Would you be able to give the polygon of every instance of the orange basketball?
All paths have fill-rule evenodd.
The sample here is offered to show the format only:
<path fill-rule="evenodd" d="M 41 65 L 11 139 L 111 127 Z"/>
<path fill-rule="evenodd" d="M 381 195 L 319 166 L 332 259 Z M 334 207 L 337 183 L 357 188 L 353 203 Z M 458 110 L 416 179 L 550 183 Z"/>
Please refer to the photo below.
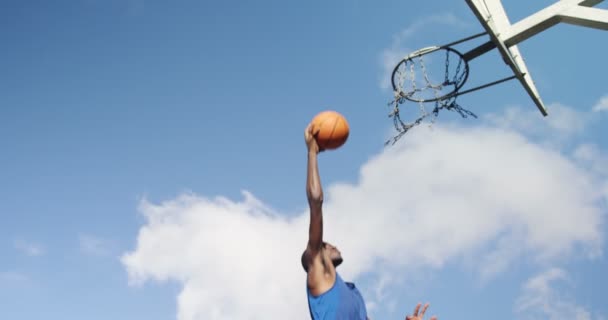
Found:
<path fill-rule="evenodd" d="M 344 116 L 337 112 L 329 110 L 321 112 L 314 117 L 312 121 L 313 126 L 312 131 L 315 136 L 317 143 L 321 149 L 336 149 L 342 146 L 347 141 L 349 134 L 349 126 Z"/>

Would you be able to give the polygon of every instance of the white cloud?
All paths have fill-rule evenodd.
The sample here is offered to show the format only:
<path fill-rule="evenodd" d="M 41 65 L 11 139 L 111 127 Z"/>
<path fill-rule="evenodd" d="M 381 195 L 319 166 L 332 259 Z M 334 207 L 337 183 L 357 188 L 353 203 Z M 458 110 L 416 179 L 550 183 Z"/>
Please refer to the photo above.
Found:
<path fill-rule="evenodd" d="M 578 305 L 574 299 L 567 294 L 568 290 L 562 290 L 557 288 L 558 284 L 564 282 L 568 283 L 571 282 L 567 274 L 564 270 L 557 268 L 552 268 L 528 280 L 523 287 L 521 296 L 517 299 L 515 309 L 519 316 L 519 319 L 560 320 L 564 319 L 583 320 L 592 320 L 592 314 L 585 307 Z M 597 317 L 593 319 L 601 319 Z"/>
<path fill-rule="evenodd" d="M 99 256 L 106 256 L 112 253 L 113 244 L 110 240 L 95 236 L 86 234 L 80 234 L 79 237 L 79 244 L 80 250 L 84 253 L 88 255 Z"/>
<path fill-rule="evenodd" d="M 35 256 L 39 256 L 44 254 L 44 249 L 41 245 L 21 239 L 16 239 L 14 242 L 14 246 L 15 248 L 28 256 L 34 257 Z"/>
<path fill-rule="evenodd" d="M 600 99 L 592 109 L 592 110 L 596 112 L 605 111 L 603 112 L 608 111 L 608 95 L 601 97 Z"/>
<path fill-rule="evenodd" d="M 474 128 L 444 127 L 437 124 L 432 131 L 422 127 L 412 131 L 395 146 L 372 158 L 361 169 L 357 184 L 337 183 L 325 185 L 325 240 L 339 245 L 346 261 L 338 270 L 345 278 L 357 280 L 366 275 L 382 280 L 372 289 L 363 292 L 372 311 L 379 306 L 385 308 L 393 302 L 386 293 L 400 276 L 419 267 L 439 268 L 451 260 L 465 262 L 468 256 L 480 256 L 484 262 L 478 268 L 484 278 L 492 278 L 523 257 L 545 263 L 555 258 L 563 259 L 576 248 L 595 254 L 601 251 L 602 194 L 598 192 L 605 180 L 598 179 L 584 166 L 549 147 L 535 143 L 508 127 L 496 128 L 481 126 Z M 272 314 L 274 319 L 308 319 L 308 313 L 305 296 L 305 275 L 300 265 L 300 256 L 306 241 L 308 222 L 307 211 L 290 219 L 272 210 L 248 192 L 244 192 L 244 199 L 239 201 L 223 198 L 208 198 L 190 194 L 158 204 L 142 202 L 140 210 L 147 222 L 139 231 L 136 248 L 122 257 L 132 284 L 142 284 L 147 281 L 177 281 L 184 286 L 178 298 L 178 319 L 263 319 Z M 320 155 L 321 173 L 332 169 L 323 166 L 323 157 L 332 157 L 330 152 Z"/>
<path fill-rule="evenodd" d="M 24 283 L 29 281 L 29 278 L 25 275 L 21 273 L 13 271 L 0 271 L 0 283 L 9 284 L 15 284 Z"/>
<path fill-rule="evenodd" d="M 578 146 L 573 153 L 573 157 L 580 165 L 588 168 L 590 172 L 592 172 L 594 176 L 598 180 L 597 184 L 598 188 L 597 192 L 603 194 L 605 206 L 608 207 L 608 178 L 608 168 L 605 163 L 608 163 L 608 155 L 603 152 L 596 144 L 586 143 Z"/>
<path fill-rule="evenodd" d="M 151 278 L 157 280 L 175 279 L 183 283 L 184 287 L 178 298 L 179 319 L 262 319 L 271 314 L 278 319 L 297 319 L 306 314 L 307 309 L 301 302 L 303 297 L 305 280 L 304 273 L 300 265 L 300 256 L 305 244 L 305 217 L 289 220 L 277 215 L 246 191 L 242 203 L 223 198 L 209 199 L 186 195 L 157 206 L 144 201 L 140 208 L 149 223 L 140 230 L 136 251 L 122 257 L 133 283 L 139 283 Z"/>
<path fill-rule="evenodd" d="M 329 223 L 350 227 L 336 230 L 336 238 L 349 240 L 345 252 L 369 252 L 391 261 L 395 266 L 408 266 L 415 262 L 425 265 L 441 266 L 448 259 L 466 251 L 482 249 L 489 241 L 499 240 L 503 237 L 514 237 L 522 244 L 514 256 L 530 250 L 545 258 L 567 251 L 574 243 L 584 243 L 595 249 L 600 243 L 599 225 L 601 210 L 592 204 L 598 201 L 589 174 L 558 153 L 532 144 L 522 136 L 512 132 L 492 128 L 448 129 L 435 127 L 433 133 L 423 129 L 414 131 L 399 148 L 379 156 L 363 167 L 360 185 L 340 185 L 330 188 L 329 211 L 345 213 L 326 217 Z M 357 255 L 358 260 L 348 266 L 366 265 L 372 257 L 368 255 Z M 354 238 L 350 234 L 369 234 L 378 231 L 371 242 L 368 237 Z M 585 221 L 583 230 L 571 230 L 581 220 Z M 413 230 L 403 230 L 404 226 L 416 226 Z M 354 275 L 363 270 L 353 270 Z"/>
<path fill-rule="evenodd" d="M 590 114 L 577 111 L 569 107 L 556 103 L 548 105 L 549 116 L 544 117 L 536 110 L 524 110 L 520 107 L 507 107 L 503 114 L 489 114 L 485 116 L 486 120 L 493 125 L 502 128 L 512 128 L 531 136 L 535 136 L 552 139 L 557 141 L 572 137 L 584 132 L 585 128 L 593 119 Z"/>
<path fill-rule="evenodd" d="M 593 172 L 600 176 L 608 176 L 608 168 L 606 165 L 608 162 L 608 155 L 604 154 L 600 148 L 596 144 L 586 143 L 578 146 L 575 150 L 573 156 L 574 158 L 590 168 Z"/>

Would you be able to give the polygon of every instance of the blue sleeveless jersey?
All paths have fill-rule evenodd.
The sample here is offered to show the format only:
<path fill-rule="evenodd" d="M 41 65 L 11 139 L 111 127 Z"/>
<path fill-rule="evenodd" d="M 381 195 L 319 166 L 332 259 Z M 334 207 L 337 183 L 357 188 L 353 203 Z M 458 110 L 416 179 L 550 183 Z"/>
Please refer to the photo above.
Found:
<path fill-rule="evenodd" d="M 359 291 L 353 283 L 343 281 L 341 277 L 336 272 L 336 279 L 334 284 L 330 290 L 316 297 L 310 293 L 310 291 L 307 287 L 308 303 L 309 309 L 312 320 L 367 320 L 367 313 L 364 301 Z"/>

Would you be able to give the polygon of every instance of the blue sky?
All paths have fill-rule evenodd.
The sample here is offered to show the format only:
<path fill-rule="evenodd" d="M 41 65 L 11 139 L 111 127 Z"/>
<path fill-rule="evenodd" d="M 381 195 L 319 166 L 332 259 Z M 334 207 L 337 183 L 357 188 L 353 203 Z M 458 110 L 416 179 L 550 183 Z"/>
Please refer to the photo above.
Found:
<path fill-rule="evenodd" d="M 605 244 L 608 195 L 608 91 L 604 83 L 607 32 L 568 25 L 556 26 L 518 45 L 551 115 L 543 118 L 517 82 L 509 82 L 461 97 L 458 102 L 481 117 L 475 120 L 442 113 L 432 131 L 424 124 L 402 138 L 393 148 L 384 149 L 383 143 L 393 133 L 386 105 L 392 98 L 387 71 L 402 56 L 419 48 L 448 42 L 483 31 L 464 1 L 259 1 L 255 2 L 110 0 L 64 1 L 9 1 L 0 2 L 0 195 L 0 294 L 2 319 L 211 319 L 307 318 L 303 273 L 298 259 L 306 240 L 305 157 L 303 130 L 315 114 L 329 108 L 345 114 L 352 132 L 342 149 L 320 154 L 320 168 L 326 192 L 326 236 L 344 252 L 343 276 L 357 283 L 367 300 L 372 319 L 402 319 L 418 301 L 429 301 L 440 319 L 607 319 L 608 309 L 603 298 L 607 286 Z M 468 87 L 510 75 L 495 51 L 472 61 Z M 513 22 L 553 2 L 503 1 Z M 463 51 L 479 42 L 459 46 Z"/>

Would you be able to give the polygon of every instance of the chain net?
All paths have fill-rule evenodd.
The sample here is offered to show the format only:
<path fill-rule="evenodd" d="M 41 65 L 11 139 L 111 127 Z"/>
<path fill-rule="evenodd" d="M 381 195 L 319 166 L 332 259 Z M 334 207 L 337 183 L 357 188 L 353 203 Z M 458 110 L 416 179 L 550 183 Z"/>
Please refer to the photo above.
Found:
<path fill-rule="evenodd" d="M 393 121 L 397 134 L 386 142 L 385 145 L 396 143 L 410 129 L 420 124 L 429 118 L 432 125 L 441 110 L 455 111 L 463 118 L 471 117 L 478 118 L 475 114 L 459 105 L 456 101 L 458 91 L 466 81 L 468 76 L 468 65 L 463 56 L 456 50 L 447 47 L 445 48 L 428 48 L 412 54 L 401 61 L 393 70 L 392 81 L 395 98 L 388 104 L 390 108 L 389 116 Z M 419 115 L 412 121 L 403 121 L 401 114 L 400 106 L 408 101 L 419 104 Z M 445 50 L 445 63 L 440 66 L 435 63 L 435 68 L 431 70 L 422 57 L 433 53 L 436 56 Z M 439 75 L 441 71 L 442 77 L 438 80 L 432 80 L 431 75 Z M 450 64 L 454 59 L 458 59 L 456 64 Z"/>

